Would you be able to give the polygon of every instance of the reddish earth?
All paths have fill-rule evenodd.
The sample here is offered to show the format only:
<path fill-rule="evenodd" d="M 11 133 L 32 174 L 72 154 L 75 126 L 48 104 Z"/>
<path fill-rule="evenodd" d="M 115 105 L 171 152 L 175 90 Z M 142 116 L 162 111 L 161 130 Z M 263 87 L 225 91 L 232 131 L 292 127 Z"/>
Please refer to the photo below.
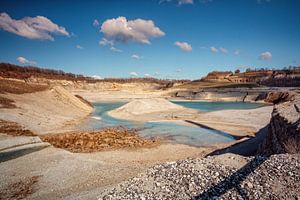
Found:
<path fill-rule="evenodd" d="M 23 199 L 30 195 L 34 193 L 36 189 L 35 187 L 38 181 L 39 177 L 40 176 L 34 176 L 32 177 L 23 179 L 15 183 L 10 184 L 4 188 L 1 189 L 0 194 L 0 199 Z"/>
<path fill-rule="evenodd" d="M 138 136 L 134 130 L 130 130 L 123 128 L 107 128 L 98 131 L 92 132 L 76 132 L 57 134 L 52 134 L 40 136 L 43 141 L 48 142 L 54 146 L 58 148 L 62 148 L 75 153 L 84 152 L 84 153 L 89 152 L 94 152 L 108 150 L 112 150 L 124 148 L 130 149 L 134 149 L 142 147 L 152 147 L 157 145 L 161 142 L 155 139 L 148 140 L 150 139 L 144 139 Z"/>
<path fill-rule="evenodd" d="M 31 131 L 27 129 L 26 129 L 17 123 L 3 120 L 0 119 L 0 133 L 3 133 L 8 135 L 17 136 L 35 136 L 35 134 Z"/>

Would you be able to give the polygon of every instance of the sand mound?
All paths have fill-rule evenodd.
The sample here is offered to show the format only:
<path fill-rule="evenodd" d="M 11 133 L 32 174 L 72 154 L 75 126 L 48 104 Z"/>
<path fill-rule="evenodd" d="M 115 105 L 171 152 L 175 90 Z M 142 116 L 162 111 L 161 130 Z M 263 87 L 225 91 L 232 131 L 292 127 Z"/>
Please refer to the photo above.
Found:
<path fill-rule="evenodd" d="M 121 107 L 114 110 L 109 113 L 112 114 L 126 114 L 124 113 L 135 115 L 139 115 L 157 112 L 161 112 L 177 110 L 184 109 L 184 107 L 177 105 L 166 100 L 161 98 L 151 98 L 153 99 L 148 99 L 134 100 L 126 104 Z"/>
<path fill-rule="evenodd" d="M 93 108 L 85 103 L 80 99 L 76 97 L 61 87 L 57 86 L 52 88 L 48 90 L 38 92 L 22 94 L 2 94 L 7 98 L 11 99 L 15 102 L 16 108 L 5 109 L 1 109 L 1 119 L 8 121 L 13 121 L 18 123 L 28 129 L 38 134 L 55 131 L 64 127 L 69 126 L 73 124 L 78 120 L 82 119 L 92 112 Z"/>

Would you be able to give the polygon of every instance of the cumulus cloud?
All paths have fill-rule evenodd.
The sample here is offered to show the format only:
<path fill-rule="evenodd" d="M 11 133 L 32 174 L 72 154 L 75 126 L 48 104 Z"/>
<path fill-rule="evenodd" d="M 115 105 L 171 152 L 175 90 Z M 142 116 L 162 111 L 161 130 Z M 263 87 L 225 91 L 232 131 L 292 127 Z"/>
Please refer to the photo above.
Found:
<path fill-rule="evenodd" d="M 103 38 L 99 41 L 99 45 L 104 46 L 110 46 L 110 50 L 114 52 L 121 52 L 123 51 L 119 49 L 114 46 L 114 42 L 111 40 L 105 39 L 107 38 Z"/>
<path fill-rule="evenodd" d="M 176 46 L 177 46 L 182 50 L 188 52 L 192 51 L 192 46 L 186 42 L 181 42 L 177 41 L 173 44 Z"/>
<path fill-rule="evenodd" d="M 133 54 L 131 57 L 134 59 L 141 59 L 142 57 L 136 54 Z"/>
<path fill-rule="evenodd" d="M 210 46 L 210 50 L 214 53 L 217 53 L 219 50 L 213 46 L 211 48 Z"/>
<path fill-rule="evenodd" d="M 122 42 L 126 42 L 133 41 L 144 44 L 150 44 L 150 38 L 156 37 L 160 37 L 165 35 L 165 33 L 155 26 L 154 22 L 151 20 L 136 19 L 134 20 L 128 20 L 124 17 L 121 16 L 121 17 L 109 19 L 104 22 L 101 26 L 100 32 L 101 32 L 108 38 L 114 41 Z"/>
<path fill-rule="evenodd" d="M 260 58 L 262 60 L 271 60 L 272 59 L 272 55 L 271 52 L 266 51 L 266 52 L 261 53 Z"/>
<path fill-rule="evenodd" d="M 27 59 L 21 56 L 17 58 L 17 61 L 22 64 L 35 65 L 36 65 L 36 62 L 34 61 L 27 60 Z"/>
<path fill-rule="evenodd" d="M 135 72 L 130 72 L 129 74 L 131 75 L 129 76 L 136 77 L 139 75 Z"/>
<path fill-rule="evenodd" d="M 145 75 L 144 73 L 144 77 L 148 78 L 152 78 L 152 76 L 151 75 L 146 73 Z"/>
<path fill-rule="evenodd" d="M 192 0 L 178 0 L 178 5 L 187 4 L 192 4 L 195 2 Z"/>
<path fill-rule="evenodd" d="M 93 23 L 94 28 L 95 27 L 98 27 L 100 24 L 98 20 L 96 18 Z"/>
<path fill-rule="evenodd" d="M 52 21 L 47 18 L 42 16 L 32 17 L 25 17 L 19 20 L 12 19 L 7 13 L 1 13 L 0 16 L 0 29 L 2 29 L 8 32 L 10 32 L 29 39 L 51 40 L 51 41 L 55 40 L 51 34 L 56 34 L 65 36 L 69 36 L 71 35 L 67 32 L 65 28 L 54 23 Z"/>
<path fill-rule="evenodd" d="M 112 40 L 107 40 L 106 38 L 102 38 L 99 42 L 99 45 L 103 46 L 107 46 L 108 45 L 113 46 L 114 44 Z"/>
<path fill-rule="evenodd" d="M 83 47 L 79 45 L 76 45 L 76 48 L 79 49 L 83 49 Z"/>
<path fill-rule="evenodd" d="M 92 78 L 95 79 L 103 79 L 101 76 L 97 75 L 93 75 Z"/>
<path fill-rule="evenodd" d="M 116 52 L 121 52 L 123 51 L 113 46 L 111 46 L 110 49 L 111 51 Z"/>
<path fill-rule="evenodd" d="M 229 51 L 225 48 L 221 47 L 219 49 L 222 53 L 227 54 L 228 52 Z"/>
<path fill-rule="evenodd" d="M 175 2 L 177 2 L 180 7 L 180 5 L 189 4 L 193 4 L 194 2 L 194 0 L 175 0 Z M 159 3 L 160 4 L 166 2 L 172 2 L 172 0 L 160 0 Z"/>

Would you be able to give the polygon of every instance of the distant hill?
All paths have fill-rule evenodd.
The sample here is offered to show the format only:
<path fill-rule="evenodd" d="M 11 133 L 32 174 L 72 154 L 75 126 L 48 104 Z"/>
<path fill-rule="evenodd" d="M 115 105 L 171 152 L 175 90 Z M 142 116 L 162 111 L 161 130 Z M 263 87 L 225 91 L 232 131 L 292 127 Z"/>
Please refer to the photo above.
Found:
<path fill-rule="evenodd" d="M 21 79 L 24 80 L 31 78 L 41 78 L 57 80 L 83 81 L 90 83 L 101 82 L 127 83 L 137 82 L 146 83 L 154 83 L 161 84 L 165 87 L 171 87 L 175 83 L 184 83 L 190 80 L 168 80 L 152 78 L 114 78 L 96 79 L 92 77 L 74 74 L 72 73 L 67 73 L 61 70 L 48 69 L 30 66 L 20 66 L 12 64 L 6 63 L 0 63 L 0 77 L 7 78 Z"/>
<path fill-rule="evenodd" d="M 245 72 L 240 73 L 238 70 L 234 73 L 230 71 L 222 72 L 224 71 L 215 71 L 211 72 L 205 77 L 201 79 L 202 81 L 215 82 L 220 82 L 243 83 L 254 83 L 262 85 L 280 87 L 300 87 L 300 67 L 292 67 L 288 69 L 274 70 L 248 70 Z"/>

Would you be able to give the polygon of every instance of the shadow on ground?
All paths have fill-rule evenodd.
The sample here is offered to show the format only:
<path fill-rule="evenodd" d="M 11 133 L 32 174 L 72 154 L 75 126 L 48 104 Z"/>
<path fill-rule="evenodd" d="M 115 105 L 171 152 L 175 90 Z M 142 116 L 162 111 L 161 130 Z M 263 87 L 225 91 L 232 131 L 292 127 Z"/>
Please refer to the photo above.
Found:
<path fill-rule="evenodd" d="M 7 152 L 0 152 L 0 163 L 3 162 L 9 161 L 10 160 L 15 159 L 34 152 L 39 151 L 47 147 L 48 146 L 36 146 L 38 147 L 33 147 L 25 149 L 19 149 Z"/>
<path fill-rule="evenodd" d="M 244 189 L 240 187 L 241 182 L 244 181 L 249 174 L 255 171 L 255 169 L 259 167 L 263 162 L 267 160 L 267 157 L 257 156 L 254 158 L 244 166 L 235 172 L 231 175 L 225 178 L 224 180 L 213 186 L 199 195 L 192 198 L 193 199 L 216 199 L 224 194 L 228 191 L 232 189 L 235 189 L 243 199 L 247 200 L 250 198 L 247 196 L 247 192 Z"/>
<path fill-rule="evenodd" d="M 262 143 L 266 136 L 268 131 L 268 125 L 259 130 L 255 137 L 249 139 L 244 141 L 239 142 L 231 146 L 221 149 L 216 150 L 212 152 L 205 156 L 211 156 L 223 154 L 227 153 L 231 153 L 240 155 L 245 156 L 255 156 L 257 152 L 259 145 Z"/>

